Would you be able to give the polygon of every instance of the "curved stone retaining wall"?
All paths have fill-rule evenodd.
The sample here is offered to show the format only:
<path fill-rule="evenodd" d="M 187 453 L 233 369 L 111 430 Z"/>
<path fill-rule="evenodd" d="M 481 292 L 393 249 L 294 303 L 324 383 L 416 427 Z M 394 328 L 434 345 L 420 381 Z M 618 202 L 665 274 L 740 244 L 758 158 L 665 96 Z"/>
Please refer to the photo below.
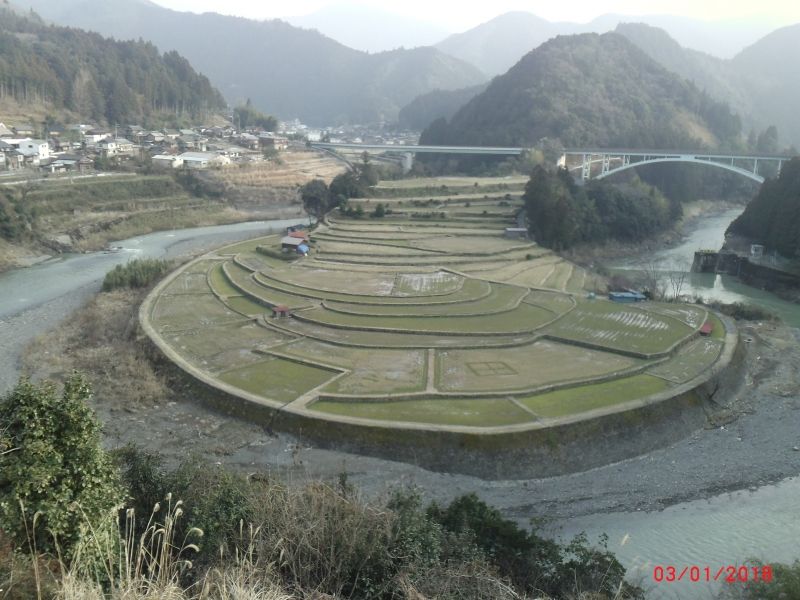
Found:
<path fill-rule="evenodd" d="M 200 401 L 223 413 L 256 422 L 270 429 L 289 432 L 318 446 L 412 463 L 430 470 L 461 473 L 487 479 L 507 479 L 545 477 L 581 471 L 629 458 L 670 444 L 705 425 L 710 399 L 734 392 L 741 382 L 741 365 L 744 349 L 732 320 L 724 319 L 727 331 L 723 354 L 709 372 L 681 386 L 656 395 L 608 408 L 541 423 L 485 428 L 399 423 L 381 423 L 328 415 L 322 416 L 303 409 L 281 408 L 226 385 L 191 367 L 169 349 L 149 323 L 150 294 L 140 308 L 140 324 L 150 343 L 152 357 L 174 376 Z"/>

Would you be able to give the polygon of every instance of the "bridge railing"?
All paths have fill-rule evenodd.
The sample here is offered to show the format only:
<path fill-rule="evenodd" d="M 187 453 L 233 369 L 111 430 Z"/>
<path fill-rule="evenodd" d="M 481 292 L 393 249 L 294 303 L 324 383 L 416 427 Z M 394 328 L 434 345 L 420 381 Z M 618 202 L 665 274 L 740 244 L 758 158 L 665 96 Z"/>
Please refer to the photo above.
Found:
<path fill-rule="evenodd" d="M 606 149 L 567 149 L 559 161 L 559 165 L 580 174 L 581 180 L 600 179 L 627 169 L 647 164 L 667 162 L 683 162 L 701 164 L 722 168 L 742 175 L 759 182 L 764 182 L 764 177 L 760 168 L 765 163 L 773 163 L 776 167 L 775 173 L 780 173 L 783 163 L 792 158 L 784 155 L 765 155 L 721 154 L 693 151 Z M 570 157 L 579 159 L 571 162 Z"/>

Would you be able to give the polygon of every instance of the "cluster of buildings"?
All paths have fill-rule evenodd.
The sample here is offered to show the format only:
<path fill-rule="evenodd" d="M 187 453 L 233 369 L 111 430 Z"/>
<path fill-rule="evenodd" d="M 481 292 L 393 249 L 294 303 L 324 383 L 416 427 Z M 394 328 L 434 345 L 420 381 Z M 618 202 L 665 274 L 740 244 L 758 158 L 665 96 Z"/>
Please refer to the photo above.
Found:
<path fill-rule="evenodd" d="M 180 167 L 199 169 L 221 167 L 234 163 L 262 161 L 269 151 L 280 151 L 289 148 L 289 139 L 283 135 L 258 130 L 236 131 L 232 126 L 189 129 L 151 131 L 136 125 L 111 129 L 82 124 L 77 124 L 64 127 L 49 126 L 46 137 L 38 137 L 34 127 L 27 125 L 6 125 L 0 122 L 0 170 L 38 169 L 46 172 L 83 171 L 91 169 L 98 158 L 121 162 L 132 159 L 150 158 L 154 166 L 167 169 Z"/>
<path fill-rule="evenodd" d="M 336 143 L 347 143 L 417 145 L 420 133 L 408 130 L 390 130 L 386 128 L 366 125 L 350 125 L 317 129 L 304 124 L 298 119 L 282 122 L 281 131 L 286 135 L 298 135 L 312 142 L 326 141 Z"/>

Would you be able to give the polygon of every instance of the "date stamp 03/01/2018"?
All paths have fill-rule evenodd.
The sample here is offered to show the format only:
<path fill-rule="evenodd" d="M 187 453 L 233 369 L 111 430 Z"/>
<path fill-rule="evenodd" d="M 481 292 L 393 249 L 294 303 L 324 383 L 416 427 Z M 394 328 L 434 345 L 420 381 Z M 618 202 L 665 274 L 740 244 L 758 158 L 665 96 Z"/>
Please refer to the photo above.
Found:
<path fill-rule="evenodd" d="M 713 582 L 736 583 L 759 582 L 769 583 L 773 581 L 774 573 L 771 565 L 724 565 L 720 567 L 715 567 L 696 565 L 677 566 L 673 565 L 654 565 L 652 573 L 652 578 L 655 583 L 669 583 L 685 581 L 694 582 Z"/>

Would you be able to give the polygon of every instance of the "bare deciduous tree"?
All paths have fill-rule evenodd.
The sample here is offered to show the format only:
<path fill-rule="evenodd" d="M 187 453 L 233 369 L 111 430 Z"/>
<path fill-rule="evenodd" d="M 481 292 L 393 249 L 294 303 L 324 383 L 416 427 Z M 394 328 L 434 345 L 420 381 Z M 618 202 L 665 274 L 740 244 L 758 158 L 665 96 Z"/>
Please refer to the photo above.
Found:
<path fill-rule="evenodd" d="M 667 294 L 667 285 L 662 272 L 659 267 L 659 264 L 652 260 L 647 260 L 642 263 L 642 279 L 641 281 L 643 289 L 648 292 L 652 300 L 663 301 Z"/>
<path fill-rule="evenodd" d="M 672 268 L 668 273 L 667 278 L 671 292 L 670 301 L 680 301 L 684 288 L 686 285 L 691 266 L 687 261 L 675 261 L 672 266 Z"/>

